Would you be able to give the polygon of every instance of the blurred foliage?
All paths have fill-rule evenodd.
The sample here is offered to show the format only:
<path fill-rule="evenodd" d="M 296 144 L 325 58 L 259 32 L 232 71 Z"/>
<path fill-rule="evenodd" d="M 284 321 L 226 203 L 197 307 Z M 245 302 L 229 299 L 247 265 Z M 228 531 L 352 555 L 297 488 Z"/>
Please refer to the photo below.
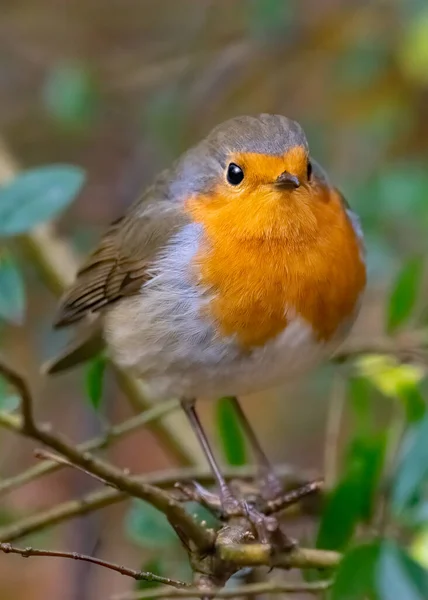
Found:
<path fill-rule="evenodd" d="M 48 115 L 62 126 L 73 129 L 84 129 L 90 127 L 95 121 L 100 105 L 96 86 L 93 76 L 83 65 L 75 64 L 71 65 L 61 65 L 51 70 L 45 83 L 43 91 L 43 101 Z"/>
<path fill-rule="evenodd" d="M 15 260 L 11 254 L 4 249 L 0 257 L 0 318 L 18 325 L 22 324 L 25 308 L 25 296 L 24 283 L 20 272 Z"/>

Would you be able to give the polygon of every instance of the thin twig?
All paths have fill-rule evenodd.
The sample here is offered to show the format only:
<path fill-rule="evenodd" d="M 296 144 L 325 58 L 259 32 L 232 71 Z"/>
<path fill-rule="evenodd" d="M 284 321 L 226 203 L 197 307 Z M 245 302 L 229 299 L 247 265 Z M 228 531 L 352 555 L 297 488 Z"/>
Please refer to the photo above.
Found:
<path fill-rule="evenodd" d="M 25 558 L 32 557 L 53 557 L 84 561 L 89 562 L 116 572 L 122 575 L 130 577 L 138 581 L 142 581 L 155 582 L 181 589 L 190 586 L 187 583 L 180 581 L 156 575 L 150 572 L 139 571 L 122 566 L 90 556 L 72 552 L 74 553 L 36 549 L 31 547 L 21 548 L 14 547 L 8 543 L 0 543 L 0 551 L 9 554 L 17 554 Z"/>
<path fill-rule="evenodd" d="M 0 539 L 9 542 L 17 540 L 47 528 L 69 520 L 73 518 L 82 516 L 124 500 L 127 498 L 127 494 L 110 488 L 106 489 L 103 489 L 92 492 L 80 499 L 67 501 L 54 506 L 46 510 L 30 515 L 11 523 L 4 525 L 0 528 Z"/>
<path fill-rule="evenodd" d="M 210 598 L 230 598 L 261 595 L 268 594 L 301 594 L 305 593 L 314 594 L 318 594 L 329 589 L 331 582 L 327 581 L 323 581 L 307 583 L 301 583 L 281 582 L 265 582 L 242 585 L 225 589 L 209 590 L 209 591 L 191 587 L 184 589 L 175 589 L 162 587 L 155 589 L 151 588 L 146 590 L 142 590 L 114 595 L 110 600 L 144 600 L 150 598 L 156 599 L 179 598 L 199 598 L 203 597 Z"/>
<path fill-rule="evenodd" d="M 34 456 L 43 460 L 48 460 L 56 463 L 60 465 L 69 467 L 80 471 L 94 479 L 108 486 L 115 487 L 100 477 L 73 463 L 61 456 L 55 454 L 49 451 L 41 449 L 36 449 L 34 452 Z"/>
<path fill-rule="evenodd" d="M 320 479 L 302 485 L 287 492 L 278 498 L 267 502 L 263 511 L 267 515 L 272 515 L 292 506 L 309 496 L 319 492 L 323 489 L 324 481 Z"/>

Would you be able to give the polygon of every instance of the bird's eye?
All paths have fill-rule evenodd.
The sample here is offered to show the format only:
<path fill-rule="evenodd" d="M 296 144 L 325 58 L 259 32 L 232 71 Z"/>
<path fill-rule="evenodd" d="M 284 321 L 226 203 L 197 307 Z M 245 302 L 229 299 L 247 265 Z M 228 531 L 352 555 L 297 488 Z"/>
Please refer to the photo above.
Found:
<path fill-rule="evenodd" d="M 307 169 L 307 180 L 310 181 L 312 177 L 313 170 L 312 163 L 310 162 L 308 162 Z"/>
<path fill-rule="evenodd" d="M 234 163 L 230 163 L 228 167 L 227 174 L 227 180 L 230 184 L 235 186 L 240 184 L 242 181 L 244 177 L 244 175 L 243 171 L 238 165 Z"/>

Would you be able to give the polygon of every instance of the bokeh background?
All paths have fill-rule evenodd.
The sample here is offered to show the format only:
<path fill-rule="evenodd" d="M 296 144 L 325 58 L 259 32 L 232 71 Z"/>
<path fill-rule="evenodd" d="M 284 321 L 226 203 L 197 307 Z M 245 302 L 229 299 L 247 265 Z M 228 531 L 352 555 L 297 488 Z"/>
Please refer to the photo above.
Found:
<path fill-rule="evenodd" d="M 240 113 L 278 112 L 299 120 L 307 132 L 313 155 L 323 164 L 361 218 L 367 238 L 370 285 L 354 335 L 363 340 L 383 332 L 385 297 L 397 270 L 406 258 L 428 251 L 428 8 L 424 0 L 353 1 L 339 0 L 0 0 L 0 134 L 15 157 L 25 167 L 63 161 L 85 167 L 89 182 L 71 208 L 58 222 L 58 229 L 81 253 L 89 248 L 105 225 L 119 215 L 160 169 L 219 122 Z M 41 362 L 64 343 L 64 337 L 50 330 L 55 301 L 29 264 L 24 263 L 29 303 L 24 327 L 0 327 L 2 343 L 10 358 L 30 373 L 37 393 L 37 413 L 77 440 L 101 432 L 105 419 L 115 421 L 130 414 L 128 406 L 109 379 L 101 417 L 82 398 L 82 371 L 47 382 L 37 373 Z M 248 398 L 245 406 L 273 460 L 322 471 L 328 402 L 331 396 L 332 368 L 327 366 L 305 381 L 266 395 Z M 0 598 L 94 600 L 130 588 L 132 583 L 109 572 L 77 563 L 2 556 L 0 560 Z M 137 567 L 154 555 L 123 530 L 128 507 L 125 503 L 38 535 L 33 544 L 91 553 Z M 4 522 L 88 491 L 94 483 L 74 472 L 65 471 L 1 498 L 0 519 Z M 174 464 L 149 432 L 140 432 L 116 446 L 111 455 L 117 463 L 143 473 Z M 32 444 L 0 432 L 0 473 L 3 478 L 33 463 Z M 204 404 L 200 412 L 215 440 L 215 407 Z"/>

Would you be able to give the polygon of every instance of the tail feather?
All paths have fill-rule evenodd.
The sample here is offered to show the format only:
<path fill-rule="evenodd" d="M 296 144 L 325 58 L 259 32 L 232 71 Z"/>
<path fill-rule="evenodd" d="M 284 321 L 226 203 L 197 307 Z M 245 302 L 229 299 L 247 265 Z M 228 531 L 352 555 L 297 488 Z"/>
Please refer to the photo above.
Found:
<path fill-rule="evenodd" d="M 41 368 L 42 373 L 46 375 L 53 375 L 76 367 L 92 358 L 102 351 L 104 347 L 104 342 L 102 334 L 102 330 L 99 321 L 90 325 L 85 324 L 85 327 L 78 331 L 76 335 L 57 356 L 47 361 Z"/>

